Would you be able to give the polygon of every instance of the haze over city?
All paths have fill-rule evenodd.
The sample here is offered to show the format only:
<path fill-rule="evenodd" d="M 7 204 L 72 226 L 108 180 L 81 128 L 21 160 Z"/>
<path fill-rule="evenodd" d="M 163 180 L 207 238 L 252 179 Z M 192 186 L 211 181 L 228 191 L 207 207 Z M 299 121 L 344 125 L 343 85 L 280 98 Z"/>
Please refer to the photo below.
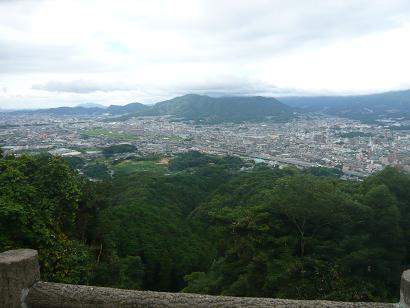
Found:
<path fill-rule="evenodd" d="M 295 1 L 229 1 L 225 0 L 171 1 L 25 1 L 0 1 L 0 109 L 40 108 L 77 105 L 91 102 L 105 105 L 135 102 L 150 103 L 189 93 L 206 94 L 216 96 L 243 96 L 260 95 L 277 97 L 291 95 L 363 94 L 410 88 L 408 73 L 410 69 L 410 2 L 406 0 L 361 0 L 329 1 L 321 0 Z"/>

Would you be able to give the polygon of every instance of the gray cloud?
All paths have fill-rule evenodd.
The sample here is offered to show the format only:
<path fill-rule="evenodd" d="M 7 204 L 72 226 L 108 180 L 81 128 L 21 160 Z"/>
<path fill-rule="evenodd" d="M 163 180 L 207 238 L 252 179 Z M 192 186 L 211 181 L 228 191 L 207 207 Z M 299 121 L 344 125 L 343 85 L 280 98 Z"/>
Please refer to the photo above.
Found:
<path fill-rule="evenodd" d="M 292 94 L 307 94 L 306 91 L 302 91 L 294 88 L 282 88 L 260 81 L 254 81 L 247 79 L 233 78 L 225 81 L 217 80 L 212 80 L 201 83 L 182 84 L 173 89 L 168 89 L 164 92 L 172 93 L 175 95 L 182 95 L 188 93 L 194 93 L 215 96 L 249 96 L 253 95 L 270 96 L 280 96 Z"/>
<path fill-rule="evenodd" d="M 80 73 L 85 71 L 100 72 L 115 71 L 118 67 L 114 69 L 111 64 L 95 59 L 84 54 L 80 46 L 66 45 L 53 45 L 51 42 L 46 44 L 34 44 L 29 42 L 15 41 L 8 39 L 2 39 L 0 35 L 0 74 L 10 74 L 39 73 Z"/>
<path fill-rule="evenodd" d="M 32 89 L 38 90 L 42 90 L 52 92 L 80 93 L 82 94 L 86 93 L 101 92 L 124 91 L 128 91 L 137 90 L 138 88 L 134 86 L 123 84 L 111 84 L 94 82 L 90 81 L 78 80 L 63 82 L 56 81 L 52 81 L 45 83 L 32 85 Z"/>
<path fill-rule="evenodd" d="M 308 92 L 294 88 L 281 88 L 261 81 L 257 81 L 244 78 L 231 77 L 224 80 L 220 79 L 206 80 L 201 82 L 197 81 L 185 82 L 164 86 L 158 86 L 146 84 L 144 85 L 134 85 L 123 83 L 100 83 L 83 80 L 78 80 L 62 82 L 58 81 L 52 81 L 40 84 L 36 84 L 32 86 L 33 89 L 51 92 L 81 94 L 86 94 L 98 92 L 111 92 L 122 91 L 127 92 L 134 91 L 138 91 L 150 101 L 154 102 L 164 98 L 192 93 L 203 94 L 213 96 L 249 96 L 254 95 L 269 96 L 300 95 L 310 94 Z"/>
<path fill-rule="evenodd" d="M 80 73 L 125 70 L 152 63 L 174 63 L 190 61 L 235 61 L 247 62 L 281 53 L 285 53 L 308 44 L 324 45 L 326 41 L 357 37 L 371 33 L 396 27 L 410 19 L 410 0 L 346 0 L 342 1 L 312 0 L 299 1 L 263 0 L 233 1 L 227 0 L 198 1 L 198 9 L 204 10 L 197 19 L 183 18 L 158 10 L 158 14 L 148 17 L 137 11 L 139 7 L 113 11 L 112 22 L 121 22 L 124 13 L 130 14 L 129 19 L 125 18 L 124 25 L 129 27 L 127 35 L 132 35 L 134 28 L 154 35 L 149 41 L 142 41 L 130 58 L 124 57 L 128 64 L 104 61 L 81 41 L 62 44 L 45 43 L 34 40 L 14 40 L 0 35 L 0 63 L 2 72 L 75 72 Z M 41 3 L 46 4 L 51 2 L 41 0 L 37 1 L 18 1 L 13 7 L 12 2 L 0 3 L 0 11 L 3 6 L 6 12 L 0 15 L 8 29 L 20 32 L 24 36 L 29 34 L 28 19 L 41 9 Z M 170 34 L 178 38 L 187 48 L 163 45 L 155 46 L 155 35 L 160 39 Z M 110 38 L 110 25 L 107 24 L 96 30 L 100 36 Z M 82 2 L 92 4 L 93 0 Z M 84 10 L 91 7 L 84 4 Z M 178 4 L 177 0 L 174 5 L 179 9 Z"/>
<path fill-rule="evenodd" d="M 139 1 L 129 0 L 107 1 L 90 0 L 78 1 L 23 0 L 19 1 L 0 1 L 0 85 L 8 88 L 3 93 L 2 101 L 31 100 L 35 102 L 42 99 L 45 91 L 50 93 L 45 99 L 51 100 L 52 95 L 66 94 L 63 98 L 69 97 L 76 100 L 91 98 L 95 99 L 127 98 L 137 92 L 150 100 L 191 92 L 215 95 L 269 95 L 306 94 L 308 90 L 297 90 L 304 85 L 288 82 L 288 87 L 277 87 L 284 71 L 276 71 L 274 64 L 271 71 L 261 73 L 266 80 L 257 75 L 261 67 L 274 59 L 310 50 L 319 49 L 330 44 L 362 38 L 366 36 L 404 27 L 410 20 L 410 0 L 346 0 L 340 1 L 318 0 L 172 0 Z M 297 74 L 297 66 L 287 69 Z M 406 80 L 399 80 L 400 84 L 408 84 Z"/>

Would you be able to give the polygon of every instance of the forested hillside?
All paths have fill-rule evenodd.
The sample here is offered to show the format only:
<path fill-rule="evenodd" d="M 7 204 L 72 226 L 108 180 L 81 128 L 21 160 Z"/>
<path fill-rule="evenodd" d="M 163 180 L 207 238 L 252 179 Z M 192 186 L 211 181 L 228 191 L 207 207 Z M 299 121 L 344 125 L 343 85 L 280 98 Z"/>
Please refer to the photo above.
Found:
<path fill-rule="evenodd" d="M 329 96 L 283 97 L 278 99 L 285 104 L 308 112 L 322 112 L 326 114 L 342 117 L 354 119 L 367 122 L 373 122 L 377 120 L 388 118 L 410 119 L 410 90 L 396 91 L 375 94 L 363 95 Z"/>
<path fill-rule="evenodd" d="M 273 169 L 263 165 L 248 165 L 238 158 L 208 156 L 193 151 L 174 157 L 170 162 L 167 172 L 139 172 L 117 175 L 110 181 L 92 182 L 76 174 L 63 159 L 49 156 L 10 156 L 0 159 L 0 251 L 20 247 L 39 249 L 43 279 L 53 281 L 150 290 L 190 292 L 244 296 L 328 299 L 351 301 L 397 301 L 401 271 L 410 266 L 410 177 L 390 167 L 360 182 L 340 181 L 337 173 L 314 169 L 302 171 L 293 168 Z"/>
<path fill-rule="evenodd" d="M 288 106 L 283 104 L 274 98 L 257 96 L 251 97 L 212 97 L 205 95 L 189 94 L 158 103 L 138 114 L 140 115 L 156 116 L 163 115 L 167 115 L 186 120 L 191 120 L 212 123 L 233 122 L 238 123 L 246 121 L 252 122 L 265 121 L 285 122 L 294 117 L 293 113 L 295 110 Z"/>
<path fill-rule="evenodd" d="M 126 120 L 132 117 L 149 116 L 168 116 L 180 120 L 192 121 L 204 123 L 218 123 L 231 122 L 235 123 L 268 121 L 279 122 L 285 122 L 295 117 L 295 113 L 297 110 L 282 103 L 272 97 L 264 97 L 258 96 L 248 97 L 244 96 L 230 97 L 212 97 L 205 95 L 190 94 L 182 96 L 176 97 L 169 100 L 159 102 L 153 105 L 146 105 L 139 103 L 132 103 L 124 106 L 114 105 L 104 108 L 92 105 L 90 108 L 81 106 L 73 107 L 64 107 L 33 110 L 21 110 L 12 112 L 12 114 L 39 114 L 63 116 L 70 116 L 74 115 L 79 116 L 115 116 L 116 121 Z M 104 121 L 109 121 L 113 119 L 109 117 Z"/>

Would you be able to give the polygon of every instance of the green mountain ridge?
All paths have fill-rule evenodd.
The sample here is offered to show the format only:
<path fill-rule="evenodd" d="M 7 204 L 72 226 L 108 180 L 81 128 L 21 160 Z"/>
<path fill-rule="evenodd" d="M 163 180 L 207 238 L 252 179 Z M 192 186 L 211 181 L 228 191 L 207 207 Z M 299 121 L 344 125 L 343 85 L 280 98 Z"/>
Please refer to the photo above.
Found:
<path fill-rule="evenodd" d="M 326 114 L 366 121 L 373 121 L 379 119 L 388 117 L 395 118 L 405 118 L 410 119 L 410 90 L 405 90 L 401 91 L 394 91 L 375 94 L 364 95 L 334 96 L 282 97 L 278 100 L 285 104 L 295 108 L 299 108 L 303 111 L 310 112 L 322 112 Z"/>
<path fill-rule="evenodd" d="M 105 114 L 109 114 L 113 116 L 120 116 L 117 120 L 125 120 L 135 116 L 171 116 L 178 119 L 209 123 L 234 122 L 243 122 L 247 121 L 254 122 L 269 120 L 279 122 L 283 122 L 288 120 L 294 116 L 294 108 L 288 106 L 271 97 L 263 97 L 259 96 L 249 97 L 212 97 L 204 95 L 190 94 L 174 98 L 165 101 L 159 102 L 154 105 L 150 106 L 139 103 L 132 103 L 124 106 L 114 105 L 104 108 L 93 106 L 60 107 L 56 108 L 32 110 L 21 110 L 13 112 L 15 114 L 48 114 L 57 116 L 74 115 L 96 116 Z"/>
<path fill-rule="evenodd" d="M 189 94 L 162 101 L 152 105 L 146 105 L 139 103 L 131 103 L 123 106 L 119 105 L 113 105 L 103 108 L 94 105 L 88 106 L 64 107 L 34 110 L 25 110 L 11 111 L 11 114 L 47 114 L 59 116 L 74 115 L 96 116 L 106 114 L 117 116 L 117 120 L 125 120 L 131 117 L 146 116 L 170 116 L 176 119 L 212 124 L 214 123 L 231 122 L 235 123 L 268 121 L 283 122 L 287 121 L 299 113 L 317 112 L 369 122 L 387 118 L 399 118 L 410 119 L 410 90 L 364 95 L 334 96 L 291 96 L 278 98 L 257 96 L 231 96 L 213 97 L 205 95 Z"/>
<path fill-rule="evenodd" d="M 97 104 L 87 105 L 89 104 L 74 106 L 76 107 L 61 107 L 44 109 L 28 110 L 21 110 L 11 111 L 7 114 L 47 114 L 57 116 L 77 115 L 86 116 L 101 115 L 107 113 L 114 115 L 121 115 L 125 114 L 134 113 L 150 107 L 140 103 L 131 103 L 126 105 L 111 105 L 105 108 L 102 107 Z"/>
<path fill-rule="evenodd" d="M 187 120 L 201 121 L 210 123 L 225 122 L 261 121 L 268 120 L 272 120 L 281 122 L 290 119 L 293 115 L 293 108 L 283 104 L 274 98 L 257 96 L 251 97 L 212 97 L 204 95 L 189 94 L 154 104 L 151 108 L 142 111 L 138 115 L 147 116 L 161 116 L 168 115 Z"/>
<path fill-rule="evenodd" d="M 146 109 L 149 108 L 148 106 L 141 103 L 131 103 L 123 106 L 119 105 L 110 105 L 110 106 L 106 108 L 106 111 L 114 115 L 118 115 L 126 113 L 132 113 L 141 111 Z"/>

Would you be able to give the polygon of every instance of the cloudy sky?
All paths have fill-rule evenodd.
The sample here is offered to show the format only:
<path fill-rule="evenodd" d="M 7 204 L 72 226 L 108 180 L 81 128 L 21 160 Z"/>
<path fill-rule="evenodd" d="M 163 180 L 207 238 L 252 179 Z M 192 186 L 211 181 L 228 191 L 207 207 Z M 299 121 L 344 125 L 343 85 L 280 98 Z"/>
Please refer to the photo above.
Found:
<path fill-rule="evenodd" d="M 367 93 L 410 88 L 410 0 L 149 0 L 111 0 L 68 0 L 0 0 L 0 108 L 34 108 L 77 104 L 91 102 L 106 104 L 123 104 L 136 101 L 150 103 L 186 93 L 197 93 L 215 95 L 264 95 L 268 96 Z"/>

